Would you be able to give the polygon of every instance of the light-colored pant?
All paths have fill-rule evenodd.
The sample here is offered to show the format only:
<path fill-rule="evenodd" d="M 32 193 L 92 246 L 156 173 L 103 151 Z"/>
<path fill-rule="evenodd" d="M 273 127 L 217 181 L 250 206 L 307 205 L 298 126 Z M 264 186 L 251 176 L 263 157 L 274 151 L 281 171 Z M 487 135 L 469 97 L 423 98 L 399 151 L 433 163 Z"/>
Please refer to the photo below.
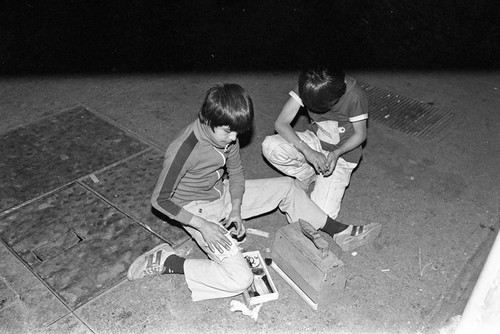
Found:
<path fill-rule="evenodd" d="M 310 195 L 312 200 L 325 212 L 334 220 L 338 215 L 345 189 L 349 185 L 351 173 L 357 164 L 348 162 L 341 158 L 338 159 L 334 172 L 328 177 L 317 175 L 314 169 L 306 160 L 303 154 L 278 134 L 266 137 L 262 144 L 262 148 L 263 154 L 269 162 L 279 170 L 285 174 L 293 177 L 300 181 L 310 180 L 311 182 L 315 180 L 315 185 L 313 190 Z M 322 149 L 320 141 L 316 135 L 311 131 L 308 130 L 304 132 L 296 132 L 301 140 L 315 150 L 321 152 L 327 156 L 329 152 Z"/>
<path fill-rule="evenodd" d="M 253 276 L 249 267 L 234 241 L 230 250 L 223 253 L 213 252 L 209 249 L 201 234 L 198 230 L 185 226 L 187 231 L 211 259 L 187 259 L 184 264 L 185 278 L 192 295 L 193 301 L 234 296 L 240 294 L 252 284 Z M 278 208 L 286 214 L 288 222 L 294 222 L 302 218 L 318 229 L 324 226 L 327 216 L 307 195 L 303 190 L 299 188 L 291 178 L 285 177 L 264 179 L 247 180 L 245 184 L 245 191 L 242 201 L 241 214 L 243 219 L 254 217 L 271 211 Z M 232 208 L 228 182 L 226 181 L 224 187 L 224 195 L 219 199 L 211 202 L 205 201 L 195 201 L 183 206 L 187 211 L 202 217 L 209 221 L 218 223 L 227 218 Z"/>

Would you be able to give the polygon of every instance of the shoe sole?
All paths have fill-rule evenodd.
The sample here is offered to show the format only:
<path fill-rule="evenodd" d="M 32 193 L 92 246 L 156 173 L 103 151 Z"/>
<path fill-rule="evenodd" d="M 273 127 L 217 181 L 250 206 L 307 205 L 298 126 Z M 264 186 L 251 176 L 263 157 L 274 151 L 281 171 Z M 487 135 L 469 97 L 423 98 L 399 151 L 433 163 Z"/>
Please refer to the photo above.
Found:
<path fill-rule="evenodd" d="M 301 219 L 299 219 L 299 224 L 302 232 L 308 239 L 312 241 L 316 248 L 318 248 L 321 252 L 321 257 L 323 258 L 327 256 L 328 254 L 329 244 L 319 233 L 314 227 L 307 222 Z"/>
<path fill-rule="evenodd" d="M 357 236 L 347 236 L 341 244 L 337 243 L 344 252 L 349 252 L 375 240 L 380 234 L 382 229 L 382 225 L 377 223 L 375 226 L 370 226 L 371 224 L 364 226 L 364 232 Z"/>
<path fill-rule="evenodd" d="M 141 255 L 131 264 L 127 273 L 127 279 L 131 281 L 136 280 L 141 278 L 143 277 L 134 278 L 132 273 L 136 267 L 143 263 L 143 258 L 146 258 L 153 254 L 154 254 L 160 250 L 164 250 L 169 253 L 174 254 L 175 254 L 175 252 L 171 246 L 165 243 L 156 246 L 156 247 Z"/>

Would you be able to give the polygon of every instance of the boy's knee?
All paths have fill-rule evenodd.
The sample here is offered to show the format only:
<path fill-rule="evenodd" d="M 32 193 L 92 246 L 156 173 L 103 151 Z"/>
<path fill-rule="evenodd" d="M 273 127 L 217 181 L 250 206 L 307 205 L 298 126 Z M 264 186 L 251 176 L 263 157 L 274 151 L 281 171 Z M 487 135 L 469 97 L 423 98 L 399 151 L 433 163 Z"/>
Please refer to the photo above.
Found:
<path fill-rule="evenodd" d="M 293 149 L 281 136 L 277 135 L 273 135 L 265 138 L 262 144 L 262 152 L 265 158 L 272 163 L 279 164 L 285 164 L 290 162 L 295 153 L 291 150 Z"/>
<path fill-rule="evenodd" d="M 251 271 L 250 271 L 246 273 L 248 274 L 242 275 L 238 280 L 236 287 L 237 289 L 240 293 L 246 290 L 253 282 L 253 275 Z"/>
<path fill-rule="evenodd" d="M 270 155 L 271 156 L 273 149 L 272 147 L 274 146 L 273 143 L 274 140 L 271 138 L 274 136 L 267 136 L 262 143 L 262 152 L 265 157 L 269 159 Z"/>
<path fill-rule="evenodd" d="M 237 294 L 244 292 L 252 283 L 253 281 L 253 275 L 250 269 L 249 268 L 245 268 L 245 270 L 238 270 L 234 272 L 232 276 L 227 288 L 228 290 Z"/>
<path fill-rule="evenodd" d="M 300 189 L 297 186 L 294 178 L 287 177 L 283 177 L 283 181 L 281 181 L 285 184 L 282 186 L 286 189 L 290 189 L 295 190 L 295 188 Z"/>

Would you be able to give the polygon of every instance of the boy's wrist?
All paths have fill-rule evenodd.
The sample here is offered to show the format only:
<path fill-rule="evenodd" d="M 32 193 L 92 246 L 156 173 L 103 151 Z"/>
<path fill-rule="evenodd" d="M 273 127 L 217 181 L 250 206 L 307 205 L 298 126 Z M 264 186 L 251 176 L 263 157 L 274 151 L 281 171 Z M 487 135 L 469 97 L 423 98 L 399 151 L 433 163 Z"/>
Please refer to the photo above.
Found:
<path fill-rule="evenodd" d="M 193 215 L 190 221 L 184 225 L 200 230 L 205 224 L 205 219 L 199 216 L 195 215 Z"/>
<path fill-rule="evenodd" d="M 232 205 L 231 211 L 234 212 L 239 212 L 241 211 L 241 207 L 242 201 L 241 199 L 233 199 L 231 202 L 231 207 Z"/>
<path fill-rule="evenodd" d="M 236 209 L 234 207 L 231 211 L 231 215 L 234 215 L 232 216 L 236 215 L 240 216 L 241 214 L 241 210 L 240 208 Z"/>
<path fill-rule="evenodd" d="M 294 143 L 291 144 L 292 146 L 300 152 L 301 152 L 307 148 L 310 147 L 306 144 L 305 144 L 303 140 L 301 138 L 300 141 L 294 144 Z"/>
<path fill-rule="evenodd" d="M 344 153 L 340 152 L 338 149 L 331 152 L 333 153 L 338 157 L 339 157 Z"/>

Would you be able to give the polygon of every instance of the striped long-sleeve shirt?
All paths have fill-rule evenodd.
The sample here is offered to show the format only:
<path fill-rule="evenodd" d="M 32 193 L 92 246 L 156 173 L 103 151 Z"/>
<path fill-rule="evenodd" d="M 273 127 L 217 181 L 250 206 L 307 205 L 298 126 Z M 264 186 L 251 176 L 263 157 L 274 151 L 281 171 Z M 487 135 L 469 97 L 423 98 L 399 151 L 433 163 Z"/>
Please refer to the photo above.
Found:
<path fill-rule="evenodd" d="M 239 149 L 239 142 L 237 141 L 226 147 L 219 147 L 206 132 L 206 128 L 197 120 L 185 128 L 169 146 L 166 152 L 163 167 L 152 195 L 152 206 L 170 218 L 186 225 L 194 216 L 182 208 L 185 204 L 197 200 L 204 200 L 211 201 L 220 198 L 223 190 L 222 179 L 225 167 L 229 177 L 231 199 L 242 199 L 244 191 L 244 178 Z"/>

